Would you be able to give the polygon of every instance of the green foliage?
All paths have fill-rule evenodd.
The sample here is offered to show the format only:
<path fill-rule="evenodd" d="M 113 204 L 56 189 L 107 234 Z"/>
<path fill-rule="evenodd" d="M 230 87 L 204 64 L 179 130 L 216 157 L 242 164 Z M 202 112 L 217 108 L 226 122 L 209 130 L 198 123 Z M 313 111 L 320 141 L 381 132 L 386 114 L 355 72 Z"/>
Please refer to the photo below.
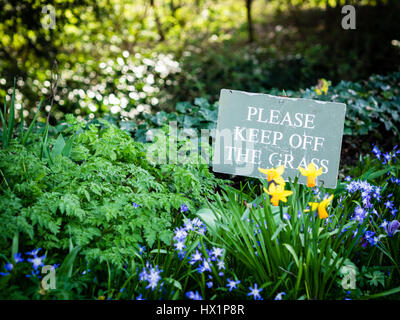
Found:
<path fill-rule="evenodd" d="M 71 244 L 80 248 L 79 256 L 81 260 L 110 264 L 115 268 L 121 268 L 133 257 L 137 256 L 139 245 L 143 244 L 150 248 L 160 243 L 166 246 L 171 244 L 173 227 L 183 218 L 179 208 L 185 203 L 190 209 L 199 206 L 212 193 L 218 182 L 208 171 L 207 165 L 189 163 L 179 166 L 167 164 L 150 164 L 146 158 L 146 146 L 138 142 L 134 142 L 128 134 L 103 120 L 93 123 L 80 122 L 68 115 L 65 130 L 57 136 L 49 136 L 47 148 L 48 156 L 40 156 L 42 149 L 38 133 L 31 135 L 24 147 L 17 138 L 0 150 L 1 191 L 0 200 L 1 223 L 0 250 L 8 256 L 11 241 L 16 233 L 20 235 L 20 250 L 35 247 L 45 248 L 55 257 L 59 257 L 70 248 Z"/>
<path fill-rule="evenodd" d="M 329 88 L 327 93 L 318 95 L 316 92 L 316 87 L 309 88 L 303 91 L 295 92 L 288 90 L 286 95 L 293 97 L 311 98 L 326 101 L 333 101 L 346 103 L 347 107 L 346 112 L 345 128 L 344 135 L 366 135 L 372 133 L 379 138 L 385 134 L 380 130 L 384 129 L 394 135 L 399 136 L 399 132 L 398 128 L 400 120 L 400 101 L 398 93 L 399 91 L 400 75 L 399 71 L 385 76 L 377 75 L 373 75 L 366 81 L 356 82 L 342 81 L 337 85 Z"/>
<path fill-rule="evenodd" d="M 314 214 L 303 213 L 312 199 L 312 193 L 295 183 L 290 189 L 294 191 L 286 207 L 281 206 L 277 208 L 271 206 L 267 197 L 263 195 L 251 200 L 251 195 L 230 189 L 222 198 L 218 197 L 211 209 L 215 218 L 215 227 L 211 228 L 217 240 L 227 249 L 228 255 L 234 259 L 233 264 L 240 264 L 243 268 L 239 278 L 252 274 L 256 283 L 262 283 L 264 288 L 269 288 L 264 297 L 269 299 L 273 298 L 278 290 L 286 292 L 289 299 L 298 299 L 303 296 L 309 299 L 324 299 L 335 296 L 332 292 L 338 290 L 333 285 L 337 278 L 341 267 L 345 265 L 360 237 L 351 238 L 356 227 L 356 223 L 347 221 L 352 210 L 349 206 L 344 210 L 338 207 L 330 213 L 336 218 L 330 219 L 328 223 L 324 223 Z M 290 220 L 284 218 L 284 214 L 289 214 Z M 249 206 L 243 205 L 243 201 L 248 201 Z"/>
<path fill-rule="evenodd" d="M 342 81 L 336 86 L 329 86 L 326 93 L 317 93 L 318 85 L 299 91 L 286 90 L 285 95 L 291 97 L 297 97 L 327 101 L 341 102 L 347 104 L 344 134 L 350 136 L 361 136 L 370 135 L 382 140 L 386 133 L 399 137 L 400 115 L 400 108 L 399 89 L 400 73 L 396 72 L 386 76 L 372 75 L 367 81 L 357 82 Z M 188 128 L 196 130 L 199 135 L 201 129 L 215 129 L 218 113 L 218 102 L 210 103 L 206 98 L 196 98 L 192 104 L 188 101 L 176 103 L 174 112 L 160 111 L 154 114 L 144 114 L 137 123 L 129 120 L 119 121 L 113 118 L 117 125 L 125 131 L 130 132 L 138 141 L 145 142 L 149 140 L 147 134 L 152 128 L 160 128 L 164 125 L 175 121 L 178 128 Z M 268 94 L 279 95 L 283 93 L 278 90 L 270 90 Z"/>

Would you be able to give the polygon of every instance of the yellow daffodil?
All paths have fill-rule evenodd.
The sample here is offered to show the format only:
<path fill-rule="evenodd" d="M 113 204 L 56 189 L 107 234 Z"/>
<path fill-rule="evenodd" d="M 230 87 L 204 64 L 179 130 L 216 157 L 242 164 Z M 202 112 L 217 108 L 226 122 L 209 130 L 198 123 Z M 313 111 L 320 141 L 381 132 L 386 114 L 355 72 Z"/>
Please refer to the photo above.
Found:
<path fill-rule="evenodd" d="M 332 200 L 334 196 L 332 194 L 330 197 L 325 199 L 318 203 L 319 202 L 310 202 L 308 203 L 311 208 L 311 212 L 312 211 L 316 211 L 314 210 L 318 209 L 318 214 L 320 219 L 324 219 L 328 217 L 328 214 L 326 208 L 330 203 Z M 310 210 L 305 210 L 305 212 L 310 211 Z"/>
<path fill-rule="evenodd" d="M 319 79 L 318 82 L 317 86 L 315 87 L 315 91 L 317 95 L 321 95 L 323 92 L 326 95 L 328 91 L 329 87 L 331 84 L 331 82 L 324 79 Z"/>
<path fill-rule="evenodd" d="M 284 186 L 285 185 L 285 181 L 281 176 L 284 172 L 285 167 L 282 165 L 276 168 L 266 169 L 258 168 L 258 170 L 262 173 L 267 175 L 267 181 L 269 182 L 273 180 L 276 184 Z"/>
<path fill-rule="evenodd" d="M 273 206 L 277 206 L 279 205 L 279 201 L 285 202 L 286 204 L 287 200 L 286 198 L 292 194 L 293 194 L 293 192 L 289 190 L 284 190 L 284 186 L 280 185 L 270 184 L 269 189 L 268 191 L 264 186 L 264 192 L 271 196 L 271 202 Z"/>
<path fill-rule="evenodd" d="M 307 186 L 310 187 L 315 187 L 316 185 L 316 177 L 322 174 L 322 167 L 321 167 L 317 170 L 313 163 L 310 163 L 307 168 L 308 169 L 305 169 L 301 167 L 298 168 L 300 171 L 302 175 L 307 177 Z"/>

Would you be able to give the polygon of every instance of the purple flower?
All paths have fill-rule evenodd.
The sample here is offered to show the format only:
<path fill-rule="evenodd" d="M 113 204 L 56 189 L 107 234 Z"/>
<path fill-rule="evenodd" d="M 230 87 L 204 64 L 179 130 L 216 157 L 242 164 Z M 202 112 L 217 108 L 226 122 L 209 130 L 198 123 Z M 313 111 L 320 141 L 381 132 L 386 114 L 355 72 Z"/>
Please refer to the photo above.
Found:
<path fill-rule="evenodd" d="M 400 232 L 399 230 L 398 230 L 400 226 L 400 222 L 396 220 L 393 220 L 387 225 L 385 229 L 387 233 L 389 236 L 393 236 L 395 233 Z"/>
<path fill-rule="evenodd" d="M 140 206 L 134 202 L 132 204 L 134 208 L 138 208 Z"/>
<path fill-rule="evenodd" d="M 181 213 L 186 212 L 189 210 L 186 204 L 185 203 L 181 205 L 180 209 Z"/>

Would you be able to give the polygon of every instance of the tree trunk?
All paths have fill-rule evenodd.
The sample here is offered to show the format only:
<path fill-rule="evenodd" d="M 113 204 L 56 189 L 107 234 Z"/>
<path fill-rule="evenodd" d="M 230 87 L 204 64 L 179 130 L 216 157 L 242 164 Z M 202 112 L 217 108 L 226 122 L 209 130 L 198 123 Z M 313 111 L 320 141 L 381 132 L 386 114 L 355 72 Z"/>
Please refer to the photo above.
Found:
<path fill-rule="evenodd" d="M 155 4 L 155 0 L 150 0 L 150 4 L 154 12 L 155 19 L 159 36 L 160 36 L 160 42 L 161 42 L 165 40 L 165 36 L 163 31 L 160 19 L 158 13 L 157 8 Z"/>
<path fill-rule="evenodd" d="M 248 35 L 248 40 L 250 43 L 255 41 L 254 40 L 253 24 L 251 8 L 252 6 L 253 0 L 246 0 L 247 19 Z"/>

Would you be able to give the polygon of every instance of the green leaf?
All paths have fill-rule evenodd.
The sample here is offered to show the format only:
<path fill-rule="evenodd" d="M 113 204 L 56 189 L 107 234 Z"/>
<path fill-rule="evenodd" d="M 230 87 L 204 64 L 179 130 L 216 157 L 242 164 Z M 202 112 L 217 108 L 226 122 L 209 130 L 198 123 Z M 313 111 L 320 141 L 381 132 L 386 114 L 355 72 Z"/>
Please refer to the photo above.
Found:
<path fill-rule="evenodd" d="M 197 211 L 196 215 L 199 216 L 200 219 L 203 220 L 204 223 L 211 228 L 211 229 L 216 230 L 216 218 L 214 213 L 211 209 L 207 208 L 203 208 L 198 211 Z"/>
<path fill-rule="evenodd" d="M 43 102 L 43 100 L 41 100 L 38 106 L 38 108 L 30 125 L 28 129 L 23 138 L 22 143 L 24 146 L 30 134 L 36 122 L 36 120 L 38 116 L 39 112 Z"/>
<path fill-rule="evenodd" d="M 81 249 L 81 246 L 76 246 L 76 247 L 72 249 L 64 259 L 62 263 L 57 272 L 57 275 L 61 277 L 70 278 L 72 274 L 73 270 L 74 262 L 78 253 Z"/>
<path fill-rule="evenodd" d="M 295 261 L 297 267 L 299 268 L 299 259 L 294 249 L 290 244 L 285 243 L 283 244 L 290 253 Z"/>
<path fill-rule="evenodd" d="M 58 156 L 61 155 L 63 150 L 65 146 L 65 142 L 63 137 L 60 133 L 55 143 L 51 152 L 52 157 Z"/>

